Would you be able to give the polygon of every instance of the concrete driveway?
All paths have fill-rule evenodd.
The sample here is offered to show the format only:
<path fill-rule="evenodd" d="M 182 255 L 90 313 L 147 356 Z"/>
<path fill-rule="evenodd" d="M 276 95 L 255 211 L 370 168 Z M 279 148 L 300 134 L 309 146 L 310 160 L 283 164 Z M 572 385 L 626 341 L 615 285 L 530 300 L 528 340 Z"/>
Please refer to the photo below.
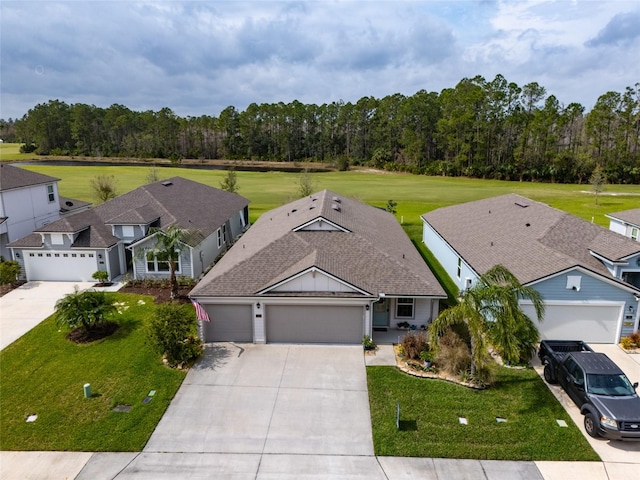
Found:
<path fill-rule="evenodd" d="M 218 344 L 207 348 L 204 359 L 191 371 L 146 446 L 143 452 L 171 452 L 264 454 L 373 455 L 373 448 L 365 368 L 361 347 L 291 345 Z"/>
<path fill-rule="evenodd" d="M 55 303 L 65 295 L 73 292 L 76 287 L 83 290 L 92 286 L 96 282 L 40 282 L 34 281 L 25 284 L 0 297 L 0 349 L 3 349 L 34 327 L 54 312 Z"/>

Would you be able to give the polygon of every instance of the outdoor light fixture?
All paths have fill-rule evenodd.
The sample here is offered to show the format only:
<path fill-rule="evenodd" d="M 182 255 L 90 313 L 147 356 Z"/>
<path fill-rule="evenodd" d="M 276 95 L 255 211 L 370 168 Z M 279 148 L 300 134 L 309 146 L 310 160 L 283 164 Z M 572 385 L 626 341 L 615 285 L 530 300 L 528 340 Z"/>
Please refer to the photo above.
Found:
<path fill-rule="evenodd" d="M 368 304 L 365 306 L 365 310 L 368 311 L 369 311 L 370 307 Z"/>
<path fill-rule="evenodd" d="M 260 310 L 260 302 L 257 302 L 256 306 L 258 310 L 259 308 Z"/>

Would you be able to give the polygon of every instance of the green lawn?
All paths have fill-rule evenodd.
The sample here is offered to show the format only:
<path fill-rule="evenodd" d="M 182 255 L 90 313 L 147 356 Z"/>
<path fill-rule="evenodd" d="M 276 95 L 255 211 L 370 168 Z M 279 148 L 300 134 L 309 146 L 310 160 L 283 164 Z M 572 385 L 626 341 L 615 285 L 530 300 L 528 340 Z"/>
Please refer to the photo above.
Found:
<path fill-rule="evenodd" d="M 28 154 L 20 153 L 20 147 L 23 145 L 20 143 L 0 143 L 0 161 L 12 161 L 30 159 L 36 157 L 36 155 L 32 153 Z"/>
<path fill-rule="evenodd" d="M 159 356 L 146 344 L 145 323 L 153 312 L 153 297 L 116 293 L 113 301 L 124 302 L 130 307 L 116 318 L 121 326 L 111 337 L 86 345 L 77 345 L 67 340 L 51 317 L 0 352 L 0 450 L 111 451 L 141 451 L 175 394 L 185 376 L 185 372 L 165 368 Z M 132 405 L 130 413 L 122 413 L 111 411 L 117 405 Z M 84 398 L 84 383 L 90 383 L 94 397 Z M 142 404 L 143 400 L 152 389 L 157 392 L 149 404 Z M 34 413 L 38 416 L 35 422 L 27 423 L 26 418 Z M 185 305 L 185 314 L 194 315 L 191 306 Z"/>
<path fill-rule="evenodd" d="M 640 185 L 608 185 L 597 206 L 589 185 L 572 185 L 513 182 L 460 178 L 419 176 L 406 174 L 365 171 L 344 172 L 312 173 L 315 190 L 329 189 L 343 195 L 350 196 L 372 205 L 385 207 L 390 198 L 397 202 L 397 217 L 403 224 L 413 239 L 420 241 L 421 226 L 420 215 L 435 208 L 508 193 L 518 193 L 602 225 L 609 226 L 605 214 L 637 207 L 640 202 Z M 28 166 L 27 169 L 60 178 L 59 187 L 61 195 L 87 201 L 94 201 L 90 181 L 99 174 L 115 175 L 118 193 L 125 193 L 145 183 L 149 167 L 100 166 L 96 167 L 68 166 Z M 263 212 L 297 198 L 299 174 L 279 172 L 249 172 L 237 171 L 239 193 L 251 201 L 250 207 L 251 219 L 255 220 Z M 202 170 L 168 167 L 159 167 L 160 177 L 181 176 L 218 188 L 226 172 L 218 170 Z"/>
<path fill-rule="evenodd" d="M 474 390 L 445 381 L 419 378 L 405 374 L 393 367 L 367 367 L 367 373 L 375 455 L 396 456 L 509 460 L 586 461 L 599 461 L 598 457 L 569 416 L 533 370 L 513 370 L 500 367 L 496 386 L 483 391 Z M 396 427 L 396 406 L 400 402 L 400 430 Z M 566 421 L 569 428 L 562 428 L 557 425 L 557 418 Z M 459 417 L 467 417 L 468 425 L 460 424 Z M 496 417 L 506 418 L 506 423 L 497 423 Z"/>

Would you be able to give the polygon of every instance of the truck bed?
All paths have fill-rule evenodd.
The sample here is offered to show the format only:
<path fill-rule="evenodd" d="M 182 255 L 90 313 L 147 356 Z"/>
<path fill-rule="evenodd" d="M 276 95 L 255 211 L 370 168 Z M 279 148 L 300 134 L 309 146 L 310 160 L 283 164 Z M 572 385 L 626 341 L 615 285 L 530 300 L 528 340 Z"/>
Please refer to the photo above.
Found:
<path fill-rule="evenodd" d="M 558 361 L 560 361 L 568 352 L 594 352 L 585 342 L 576 340 L 575 341 L 559 340 L 544 340 L 541 341 L 538 353 L 540 360 L 544 362 L 545 357 L 552 357 Z"/>

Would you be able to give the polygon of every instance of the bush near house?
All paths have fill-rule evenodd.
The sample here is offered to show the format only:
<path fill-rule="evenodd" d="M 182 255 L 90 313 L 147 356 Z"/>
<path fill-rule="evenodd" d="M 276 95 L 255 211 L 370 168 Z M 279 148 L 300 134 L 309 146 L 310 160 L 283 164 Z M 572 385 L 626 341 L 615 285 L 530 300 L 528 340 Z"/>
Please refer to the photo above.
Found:
<path fill-rule="evenodd" d="M 14 261 L 10 261 L 0 260 L 0 285 L 6 285 L 15 283 L 20 272 L 20 266 L 18 262 Z"/>
<path fill-rule="evenodd" d="M 203 352 L 203 345 L 197 334 L 197 321 L 191 305 L 173 302 L 157 305 L 155 314 L 150 321 L 148 329 L 148 338 L 155 351 L 160 354 L 169 366 L 181 368 L 190 364 L 198 358 Z"/>

